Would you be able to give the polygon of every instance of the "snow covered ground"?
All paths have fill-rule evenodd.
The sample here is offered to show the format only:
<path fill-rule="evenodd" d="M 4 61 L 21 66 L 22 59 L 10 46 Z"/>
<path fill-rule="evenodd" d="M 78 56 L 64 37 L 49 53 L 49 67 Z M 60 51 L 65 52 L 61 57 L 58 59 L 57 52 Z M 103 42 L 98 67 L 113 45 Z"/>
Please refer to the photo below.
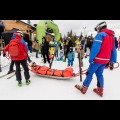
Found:
<path fill-rule="evenodd" d="M 97 82 L 96 77 L 94 74 L 93 80 L 86 94 L 84 95 L 74 87 L 77 83 L 78 84 L 82 85 L 82 82 L 80 82 L 79 77 L 76 77 L 69 80 L 60 80 L 47 78 L 43 78 L 35 75 L 34 73 L 30 72 L 31 78 L 30 78 L 32 82 L 29 86 L 26 86 L 25 83 L 24 73 L 22 70 L 23 86 L 18 88 L 16 78 L 15 76 L 10 79 L 7 79 L 8 76 L 3 77 L 5 78 L 0 78 L 0 100 L 120 100 L 120 80 L 119 76 L 120 72 L 120 67 L 111 71 L 109 69 L 105 69 L 104 74 L 105 81 L 104 90 L 104 95 L 102 98 L 98 96 L 93 92 L 93 88 L 95 88 Z M 63 69 L 67 67 L 67 62 L 55 61 L 54 62 L 51 68 Z M 31 58 L 34 61 L 38 64 L 40 65 L 44 65 L 41 58 L 36 59 L 35 57 L 35 53 L 32 53 Z M 76 73 L 79 71 L 78 66 L 78 60 L 76 57 L 74 64 L 73 69 L 74 67 L 74 72 Z M 11 62 L 5 58 L 2 57 L 2 67 L 9 64 Z M 0 76 L 8 72 L 9 66 L 2 68 L 2 72 L 0 72 Z M 89 65 L 88 60 L 89 58 L 85 59 L 84 60 L 84 65 L 83 69 L 87 69 Z M 120 51 L 118 51 L 118 61 L 120 64 Z M 85 75 L 83 75 L 83 80 L 85 79 Z M 45 65 L 48 66 L 48 63 Z"/>

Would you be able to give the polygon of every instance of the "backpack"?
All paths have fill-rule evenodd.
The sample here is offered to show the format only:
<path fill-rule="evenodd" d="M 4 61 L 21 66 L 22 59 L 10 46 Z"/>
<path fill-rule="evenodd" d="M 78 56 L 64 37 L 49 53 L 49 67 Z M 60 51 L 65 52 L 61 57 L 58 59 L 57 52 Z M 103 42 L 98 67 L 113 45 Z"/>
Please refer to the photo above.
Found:
<path fill-rule="evenodd" d="M 12 40 L 11 40 L 9 44 L 8 53 L 10 56 L 11 57 L 18 57 L 20 54 L 20 48 L 19 50 L 20 41 L 19 41 L 16 39 Z"/>

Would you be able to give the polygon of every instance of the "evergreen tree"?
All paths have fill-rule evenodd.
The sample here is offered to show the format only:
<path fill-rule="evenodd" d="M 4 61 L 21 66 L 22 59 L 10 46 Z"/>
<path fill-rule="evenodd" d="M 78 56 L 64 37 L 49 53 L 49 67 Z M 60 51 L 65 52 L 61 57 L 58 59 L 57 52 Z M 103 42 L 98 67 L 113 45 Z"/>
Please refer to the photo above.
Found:
<path fill-rule="evenodd" d="M 60 32 L 60 39 L 62 43 L 63 41 L 62 34 Z"/>
<path fill-rule="evenodd" d="M 68 31 L 67 37 L 68 37 L 72 38 L 73 36 L 73 34 L 72 29 L 69 33 Z"/>
<path fill-rule="evenodd" d="M 83 37 L 82 31 L 79 38 L 80 41 L 82 39 Z"/>
<path fill-rule="evenodd" d="M 91 33 L 91 39 L 93 39 L 93 35 Z"/>
<path fill-rule="evenodd" d="M 31 21 L 29 20 L 26 21 L 28 22 L 26 23 L 31 24 Z"/>
<path fill-rule="evenodd" d="M 71 29 L 69 36 L 72 40 L 73 34 L 72 30 Z"/>
<path fill-rule="evenodd" d="M 68 31 L 67 36 L 68 37 L 70 37 L 70 33 Z"/>
<path fill-rule="evenodd" d="M 64 38 L 65 41 L 66 37 L 65 34 L 63 38 Z"/>
<path fill-rule="evenodd" d="M 77 39 L 76 33 L 73 37 L 72 35 L 72 40 L 75 47 L 75 42 Z"/>

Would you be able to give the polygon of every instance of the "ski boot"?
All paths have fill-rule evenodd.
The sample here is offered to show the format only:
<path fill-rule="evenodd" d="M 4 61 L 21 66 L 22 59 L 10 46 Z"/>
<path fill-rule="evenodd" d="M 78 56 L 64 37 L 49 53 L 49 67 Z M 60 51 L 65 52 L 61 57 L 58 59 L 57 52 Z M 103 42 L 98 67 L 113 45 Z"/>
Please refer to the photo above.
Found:
<path fill-rule="evenodd" d="M 112 63 L 110 63 L 110 70 L 113 70 L 114 66 L 114 64 Z"/>
<path fill-rule="evenodd" d="M 113 70 L 113 67 L 110 67 L 110 70 Z"/>
<path fill-rule="evenodd" d="M 87 91 L 88 87 L 84 86 L 85 85 L 79 86 L 80 85 L 75 85 L 75 89 L 76 88 L 81 91 L 82 94 L 85 94 Z"/>
<path fill-rule="evenodd" d="M 20 81 L 18 81 L 18 86 L 21 87 L 22 87 L 22 82 Z"/>
<path fill-rule="evenodd" d="M 30 85 L 31 81 L 30 80 L 26 80 L 26 85 Z"/>
<path fill-rule="evenodd" d="M 10 74 L 16 71 L 14 70 L 10 71 L 9 70 L 7 74 Z"/>
<path fill-rule="evenodd" d="M 102 97 L 103 95 L 103 88 L 99 87 L 96 88 L 92 90 L 97 94 Z"/>

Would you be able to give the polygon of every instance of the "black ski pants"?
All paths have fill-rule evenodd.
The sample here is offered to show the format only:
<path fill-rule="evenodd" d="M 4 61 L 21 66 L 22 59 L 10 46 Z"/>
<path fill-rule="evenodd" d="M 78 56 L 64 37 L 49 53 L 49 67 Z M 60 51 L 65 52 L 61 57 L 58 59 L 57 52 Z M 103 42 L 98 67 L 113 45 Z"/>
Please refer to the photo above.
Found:
<path fill-rule="evenodd" d="M 20 66 L 21 64 L 24 69 L 24 75 L 26 80 L 29 80 L 30 78 L 29 69 L 27 64 L 27 60 L 25 59 L 23 60 L 14 61 L 16 66 L 16 77 L 17 81 L 21 81 L 22 79 Z"/>

